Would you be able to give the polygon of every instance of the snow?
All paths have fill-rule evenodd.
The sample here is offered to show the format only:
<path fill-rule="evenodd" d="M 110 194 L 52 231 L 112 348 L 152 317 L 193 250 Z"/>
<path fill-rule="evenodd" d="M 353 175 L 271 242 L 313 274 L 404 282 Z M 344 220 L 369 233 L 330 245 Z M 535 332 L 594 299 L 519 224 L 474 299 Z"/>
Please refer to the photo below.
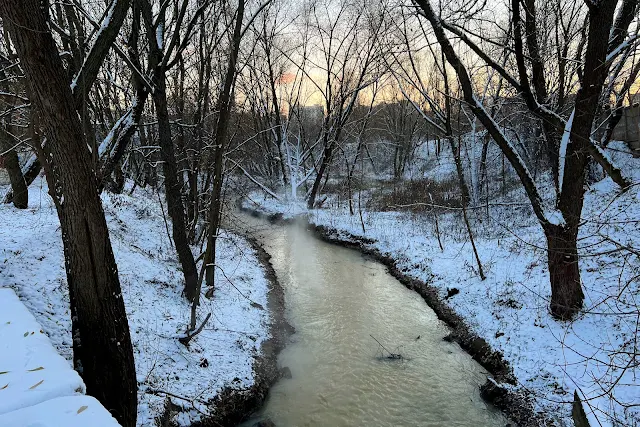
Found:
<path fill-rule="evenodd" d="M 133 118 L 133 111 L 137 103 L 137 100 L 134 100 L 133 104 L 126 113 L 117 120 L 110 131 L 100 144 L 98 148 L 98 155 L 102 158 L 108 149 L 113 150 L 108 154 L 111 155 L 115 146 L 111 145 L 115 136 L 115 132 L 122 127 L 123 131 L 135 125 Z"/>
<path fill-rule="evenodd" d="M 0 414 L 31 406 L 59 396 L 71 396 L 85 391 L 84 383 L 78 374 L 71 367 L 68 361 L 58 354 L 38 323 L 12 290 L 7 288 L 0 288 Z"/>
<path fill-rule="evenodd" d="M 302 202 L 288 205 L 253 192 L 243 205 L 269 213 L 283 213 L 285 218 L 303 214 L 311 223 L 334 228 L 338 237 L 348 240 L 363 236 L 374 241 L 368 245 L 395 259 L 401 272 L 434 285 L 444 299 L 449 288 L 456 287 L 461 292 L 446 302 L 463 317 L 477 334 L 487 340 L 493 348 L 502 352 L 511 365 L 520 387 L 533 394 L 537 411 L 544 412 L 561 426 L 570 426 L 571 401 L 575 389 L 587 399 L 584 405 L 592 426 L 640 426 L 640 392 L 635 341 L 637 335 L 640 262 L 637 255 L 620 249 L 624 247 L 636 248 L 640 237 L 640 186 L 634 186 L 621 195 L 609 177 L 592 186 L 587 192 L 580 236 L 580 265 L 586 306 L 580 316 L 571 322 L 555 321 L 548 312 L 550 294 L 549 275 L 546 262 L 546 239 L 527 202 L 521 186 L 513 190 L 489 208 L 488 218 L 471 210 L 477 247 L 487 279 L 481 281 L 459 212 L 439 214 L 439 225 L 444 251 L 439 248 L 431 215 L 364 210 L 363 215 L 364 233 L 359 215 L 350 216 L 345 201 L 340 206 L 330 197 L 324 209 L 308 211 Z M 610 155 L 636 182 L 640 181 L 639 161 L 624 153 L 629 150 L 620 142 L 612 142 Z M 547 178 L 545 195 L 554 198 L 551 183 Z M 519 209 L 514 202 L 525 202 Z"/>
<path fill-rule="evenodd" d="M 90 52 L 95 49 L 95 45 L 99 38 L 102 32 L 106 30 L 110 23 L 113 16 L 114 11 L 117 4 L 118 0 L 114 0 L 111 4 L 109 9 L 106 14 L 99 29 L 95 34 L 91 43 L 91 46 L 88 51 Z M 87 55 L 79 71 L 74 77 L 70 86 L 73 93 L 77 86 L 77 80 L 82 73 L 86 63 L 92 55 Z"/>
<path fill-rule="evenodd" d="M 574 108 L 565 126 L 559 149 L 559 164 L 558 168 L 559 178 L 558 177 L 559 185 L 559 190 L 562 190 L 564 176 L 565 160 L 568 147 L 570 140 L 574 117 L 575 117 L 575 108 Z"/>
<path fill-rule="evenodd" d="M 107 410 L 94 398 L 86 395 L 60 397 L 43 402 L 37 405 L 0 415 L 0 427 L 84 427 L 88 426 L 103 427 L 116 427 L 120 426 Z"/>
<path fill-rule="evenodd" d="M 183 398 L 171 400 L 185 410 L 174 420 L 180 425 L 189 425 L 210 411 L 206 403 L 227 386 L 243 391 L 254 383 L 253 365 L 262 343 L 267 338 L 270 318 L 267 308 L 268 282 L 252 248 L 244 238 L 222 231 L 217 252 L 216 288 L 212 300 L 202 296 L 198 314 L 198 326 L 208 313 L 212 313 L 211 319 L 201 333 L 192 340 L 188 349 L 177 341 L 188 325 L 190 306 L 181 294 L 183 287 L 183 277 L 169 238 L 158 200 L 165 197 L 143 189 L 137 189 L 134 196 L 103 194 L 102 199 L 118 269 L 133 342 L 137 377 L 139 383 L 138 426 L 154 425 L 154 419 L 164 411 L 166 392 Z M 69 305 L 59 222 L 44 179 L 39 178 L 29 188 L 29 209 L 19 210 L 10 205 L 0 204 L 0 285 L 12 288 L 39 323 L 57 351 L 69 361 L 72 357 Z M 201 248 L 193 248 L 196 256 Z"/>
<path fill-rule="evenodd" d="M 156 29 L 156 42 L 158 47 L 162 52 L 163 48 L 163 39 L 164 25 L 161 23 L 159 23 Z"/>

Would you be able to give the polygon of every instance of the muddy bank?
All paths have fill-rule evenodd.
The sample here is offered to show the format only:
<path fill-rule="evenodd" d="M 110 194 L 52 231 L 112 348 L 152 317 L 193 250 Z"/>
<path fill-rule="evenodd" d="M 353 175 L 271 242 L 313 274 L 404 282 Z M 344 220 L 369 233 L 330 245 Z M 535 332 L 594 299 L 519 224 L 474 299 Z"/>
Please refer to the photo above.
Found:
<path fill-rule="evenodd" d="M 485 340 L 474 333 L 464 319 L 452 310 L 439 295 L 438 289 L 428 283 L 412 278 L 399 269 L 394 259 L 373 248 L 374 241 L 327 227 L 314 225 L 306 221 L 307 228 L 323 241 L 349 248 L 356 249 L 386 266 L 390 274 L 407 287 L 417 292 L 434 311 L 439 319 L 451 327 L 451 332 L 445 339 L 452 342 L 456 342 L 494 377 L 495 381 L 489 379 L 481 388 L 481 395 L 485 400 L 501 410 L 518 426 L 530 426 L 553 425 L 540 414 L 536 414 L 533 408 L 532 400 L 525 389 L 516 385 L 516 380 L 508 363 L 500 352 L 493 350 Z M 285 219 L 279 214 L 267 215 L 255 210 L 244 208 L 243 211 L 253 216 L 264 218 L 274 223 L 293 223 L 295 219 Z"/>
<path fill-rule="evenodd" d="M 246 389 L 227 387 L 220 391 L 210 403 L 213 414 L 192 425 L 192 427 L 225 427 L 238 425 L 247 419 L 262 406 L 272 385 L 281 377 L 277 364 L 278 354 L 285 346 L 289 337 L 294 333 L 294 328 L 287 323 L 285 316 L 285 309 L 284 292 L 278 281 L 274 270 L 270 262 L 270 255 L 265 251 L 257 240 L 250 236 L 243 236 L 253 248 L 269 282 L 269 287 L 267 303 L 271 318 L 269 327 L 270 338 L 262 343 L 259 354 L 255 359 L 253 366 L 254 378 L 254 384 Z M 168 421 L 177 407 L 167 402 L 167 410 L 158 422 L 162 426 L 172 426 Z"/>

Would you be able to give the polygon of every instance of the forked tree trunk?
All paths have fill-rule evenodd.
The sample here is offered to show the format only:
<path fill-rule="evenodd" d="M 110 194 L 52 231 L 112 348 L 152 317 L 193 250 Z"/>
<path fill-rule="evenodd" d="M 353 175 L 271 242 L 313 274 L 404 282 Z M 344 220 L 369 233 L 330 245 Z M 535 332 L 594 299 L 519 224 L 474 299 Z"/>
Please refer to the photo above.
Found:
<path fill-rule="evenodd" d="M 622 175 L 590 142 L 591 132 L 597 108 L 611 61 L 606 61 L 608 47 L 617 0 L 602 0 L 598 2 L 589 2 L 589 27 L 583 74 L 575 103 L 575 114 L 565 157 L 565 164 L 562 170 L 564 178 L 559 186 L 561 191 L 556 205 L 564 221 L 560 224 L 553 223 L 542 203 L 542 198 L 527 168 L 475 96 L 470 76 L 444 32 L 443 26 L 428 0 L 414 0 L 431 24 L 435 35 L 448 61 L 456 71 L 465 99 L 474 113 L 486 128 L 516 171 L 531 202 L 532 207 L 547 236 L 550 277 L 552 294 L 550 308 L 552 316 L 561 319 L 569 319 L 581 308 L 584 297 L 581 288 L 578 261 L 577 238 L 584 198 L 584 185 L 585 169 L 592 155 L 622 189 L 630 184 Z M 523 88 L 529 86 L 526 81 L 527 72 L 522 55 L 518 55 L 518 66 Z M 624 0 L 621 14 L 635 11 L 635 0 Z M 514 0 L 513 7 L 514 20 L 517 30 L 520 4 Z M 516 44 L 521 44 L 520 33 L 514 30 Z M 521 47 L 516 46 L 516 52 L 520 51 Z M 535 104 L 531 109 L 536 110 Z"/>
<path fill-rule="evenodd" d="M 0 0 L 0 10 L 5 28 L 9 29 L 27 79 L 31 100 L 39 116 L 39 122 L 49 143 L 43 148 L 47 178 L 60 220 L 71 306 L 74 359 L 74 365 L 86 384 L 88 394 L 95 396 L 116 418 L 125 427 L 136 426 L 137 388 L 133 354 L 128 324 L 115 261 L 104 214 L 97 189 L 96 174 L 92 167 L 91 156 L 84 142 L 83 132 L 66 75 L 48 24 L 48 8 L 46 3 L 39 0 Z"/>

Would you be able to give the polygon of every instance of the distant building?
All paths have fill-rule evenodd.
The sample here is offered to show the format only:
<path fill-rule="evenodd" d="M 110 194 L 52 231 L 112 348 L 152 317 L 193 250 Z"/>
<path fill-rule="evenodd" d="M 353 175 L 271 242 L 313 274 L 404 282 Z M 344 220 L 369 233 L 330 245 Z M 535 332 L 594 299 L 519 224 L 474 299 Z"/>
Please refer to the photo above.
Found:
<path fill-rule="evenodd" d="M 612 137 L 613 140 L 619 140 L 625 142 L 633 152 L 635 157 L 640 157 L 640 104 L 637 103 L 633 105 L 625 108 L 620 121 L 614 129 Z"/>

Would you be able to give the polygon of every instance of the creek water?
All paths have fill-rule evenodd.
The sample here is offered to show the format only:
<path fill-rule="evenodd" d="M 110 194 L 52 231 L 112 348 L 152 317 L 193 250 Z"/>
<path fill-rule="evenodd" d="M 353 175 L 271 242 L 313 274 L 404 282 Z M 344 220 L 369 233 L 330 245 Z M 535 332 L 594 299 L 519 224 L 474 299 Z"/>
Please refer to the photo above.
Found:
<path fill-rule="evenodd" d="M 252 426 L 259 420 L 269 419 L 279 427 L 318 426 L 505 426 L 508 422 L 501 414 L 483 402 L 479 395 L 478 386 L 486 380 L 486 372 L 456 345 L 441 340 L 449 331 L 419 295 L 405 287 L 388 273 L 383 265 L 353 250 L 326 243 L 318 239 L 301 225 L 275 225 L 243 215 L 243 222 L 250 224 L 252 234 L 261 242 L 272 257 L 271 261 L 285 293 L 286 317 L 296 330 L 289 343 L 279 356 L 279 366 L 291 368 L 292 378 L 279 380 L 271 389 L 264 407 L 244 426 Z M 390 352 L 402 355 L 402 359 L 391 360 L 372 335 Z"/>

